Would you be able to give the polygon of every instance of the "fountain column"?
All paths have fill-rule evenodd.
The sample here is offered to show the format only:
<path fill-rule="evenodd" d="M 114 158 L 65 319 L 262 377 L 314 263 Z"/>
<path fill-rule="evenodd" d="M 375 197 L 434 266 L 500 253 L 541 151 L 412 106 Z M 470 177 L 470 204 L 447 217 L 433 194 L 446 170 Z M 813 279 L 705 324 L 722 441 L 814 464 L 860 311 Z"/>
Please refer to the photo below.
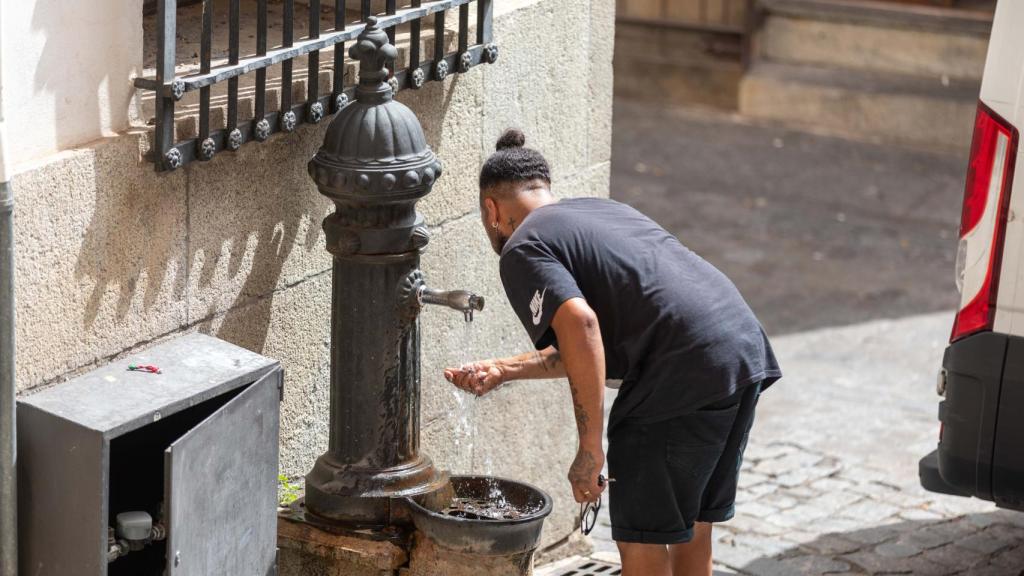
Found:
<path fill-rule="evenodd" d="M 418 260 L 430 237 L 414 204 L 431 190 L 442 166 L 427 144 L 420 124 L 412 110 L 393 99 L 387 68 L 398 52 L 372 16 L 349 54 L 360 62 L 360 77 L 354 101 L 340 110 L 327 130 L 323 146 L 309 163 L 309 172 L 321 192 L 335 203 L 336 211 L 324 220 L 327 249 L 333 256 L 329 447 L 306 477 L 305 510 L 315 518 L 348 525 L 378 527 L 391 524 L 391 499 L 437 490 L 448 481 L 419 450 L 420 387 L 418 305 L 423 283 Z"/>

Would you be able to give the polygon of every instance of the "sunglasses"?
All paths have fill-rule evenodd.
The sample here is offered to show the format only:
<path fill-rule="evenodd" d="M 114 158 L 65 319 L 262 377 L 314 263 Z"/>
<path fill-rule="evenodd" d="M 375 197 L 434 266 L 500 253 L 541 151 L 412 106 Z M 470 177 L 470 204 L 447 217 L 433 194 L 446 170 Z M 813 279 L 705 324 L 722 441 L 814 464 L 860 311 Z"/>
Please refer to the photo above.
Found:
<path fill-rule="evenodd" d="M 589 535 L 595 527 L 601 506 L 601 501 L 600 499 L 595 502 L 585 502 L 580 504 L 580 518 L 579 523 L 583 535 Z"/>
<path fill-rule="evenodd" d="M 602 502 L 600 498 L 595 502 L 585 502 L 580 504 L 580 513 L 579 524 L 583 535 L 589 535 L 593 530 L 596 524 Z M 609 482 L 614 482 L 614 478 L 606 478 L 602 475 L 598 475 L 598 485 L 603 486 Z"/>

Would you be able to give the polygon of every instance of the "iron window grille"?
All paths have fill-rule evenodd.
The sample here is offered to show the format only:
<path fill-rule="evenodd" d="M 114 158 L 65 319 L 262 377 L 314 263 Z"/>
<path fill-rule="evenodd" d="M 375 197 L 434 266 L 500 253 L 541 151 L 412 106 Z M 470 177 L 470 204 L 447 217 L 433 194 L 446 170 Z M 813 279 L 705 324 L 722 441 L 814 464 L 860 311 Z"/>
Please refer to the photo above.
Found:
<path fill-rule="evenodd" d="M 228 56 L 226 62 L 212 66 L 214 0 L 203 0 L 198 71 L 176 74 L 177 0 L 157 0 L 155 13 L 156 41 L 155 75 L 135 78 L 135 87 L 154 93 L 155 109 L 152 157 L 157 170 L 174 170 L 193 160 L 208 161 L 220 152 L 237 150 L 246 142 L 267 140 L 273 133 L 294 131 L 300 123 L 317 123 L 341 109 L 353 98 L 355 83 L 345 84 L 345 43 L 356 38 L 373 15 L 395 43 L 397 27 L 409 24 L 408 63 L 400 70 L 393 70 L 390 82 L 396 91 L 406 88 L 420 89 L 427 81 L 440 81 L 452 74 L 467 72 L 479 63 L 493 63 L 497 58 L 497 48 L 492 42 L 493 0 L 412 0 L 399 9 L 397 0 L 385 0 L 385 14 L 373 14 L 371 0 L 359 0 L 360 23 L 346 23 L 346 10 L 355 0 L 308 0 L 309 23 L 306 37 L 295 39 L 295 0 L 281 0 L 280 46 L 269 50 L 268 0 L 256 0 L 255 54 L 243 57 L 240 51 L 242 0 L 228 0 Z M 175 106 L 188 92 L 199 91 L 197 136 L 175 140 Z M 227 106 L 223 126 L 211 130 L 211 88 L 227 82 Z M 255 76 L 253 114 L 245 120 L 239 116 L 239 78 L 251 74 Z M 306 56 L 308 68 L 304 100 L 295 102 L 292 88 L 294 60 Z M 281 75 L 278 110 L 268 109 L 267 69 L 280 64 Z M 333 50 L 330 93 L 320 94 L 320 51 Z M 448 51 L 445 39 L 447 11 L 458 9 L 457 48 Z M 426 17 L 433 16 L 434 37 L 432 54 L 423 55 L 421 38 Z M 321 31 L 321 5 L 334 6 L 334 30 Z M 477 3 L 474 44 L 470 43 L 470 4 Z"/>

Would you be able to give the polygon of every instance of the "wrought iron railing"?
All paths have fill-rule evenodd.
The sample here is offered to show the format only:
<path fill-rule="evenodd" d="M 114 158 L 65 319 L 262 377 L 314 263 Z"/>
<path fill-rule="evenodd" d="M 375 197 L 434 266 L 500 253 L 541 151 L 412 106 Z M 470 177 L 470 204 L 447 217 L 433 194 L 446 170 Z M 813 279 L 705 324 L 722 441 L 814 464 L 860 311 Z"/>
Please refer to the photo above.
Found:
<path fill-rule="evenodd" d="M 135 79 L 136 87 L 155 93 L 153 160 L 158 170 L 173 170 L 189 162 L 209 160 L 222 151 L 233 151 L 250 141 L 264 141 L 276 132 L 292 132 L 301 123 L 317 123 L 345 106 L 353 94 L 355 83 L 345 85 L 345 42 L 357 38 L 364 24 L 346 24 L 346 0 L 325 0 L 323 4 L 334 5 L 334 30 L 321 31 L 321 0 L 308 0 L 309 22 L 306 38 L 294 38 L 294 0 L 282 0 L 281 47 L 268 49 L 268 0 L 256 0 L 256 53 L 243 57 L 240 51 L 241 0 L 229 0 L 228 61 L 212 67 L 214 0 L 204 0 L 202 8 L 202 26 L 198 70 L 176 75 L 177 0 L 158 0 L 155 12 L 157 49 L 154 75 Z M 362 23 L 374 15 L 394 43 L 397 27 L 409 24 L 408 63 L 400 70 L 394 70 L 390 82 L 396 91 L 407 87 L 417 89 L 432 80 L 442 80 L 453 73 L 465 73 L 477 64 L 495 62 L 498 50 L 492 42 L 492 0 L 412 0 L 400 8 L 397 0 L 385 0 L 385 14 L 373 15 L 371 0 L 359 0 Z M 198 128 L 197 136 L 176 141 L 175 104 L 191 91 L 199 91 Z M 227 82 L 227 109 L 223 127 L 211 128 L 211 87 Z M 239 118 L 239 79 L 248 73 L 255 76 L 254 109 L 250 119 Z M 292 86 L 294 59 L 305 56 L 308 62 L 305 99 L 294 103 Z M 281 72 L 278 110 L 267 109 L 267 70 L 279 63 Z M 320 94 L 320 51 L 333 49 L 332 84 L 330 94 Z M 445 42 L 446 12 L 457 8 L 459 13 L 457 47 L 450 52 Z M 423 19 L 433 15 L 434 37 L 432 54 L 422 55 Z M 472 45 L 470 35 L 470 5 L 476 3 L 476 29 Z"/>

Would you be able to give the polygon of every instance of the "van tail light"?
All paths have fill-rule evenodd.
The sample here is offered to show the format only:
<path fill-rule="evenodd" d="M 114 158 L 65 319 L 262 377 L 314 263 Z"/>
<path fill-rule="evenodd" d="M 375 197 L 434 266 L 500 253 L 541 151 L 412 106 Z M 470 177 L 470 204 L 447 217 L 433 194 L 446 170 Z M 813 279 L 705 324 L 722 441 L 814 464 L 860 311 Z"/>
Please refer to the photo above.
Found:
<path fill-rule="evenodd" d="M 951 342 L 981 331 L 993 329 L 1001 264 L 1019 135 L 1017 130 L 983 103 L 979 103 L 975 124 L 962 211 L 957 272 L 958 285 L 962 287 L 961 304 L 954 323 Z"/>

